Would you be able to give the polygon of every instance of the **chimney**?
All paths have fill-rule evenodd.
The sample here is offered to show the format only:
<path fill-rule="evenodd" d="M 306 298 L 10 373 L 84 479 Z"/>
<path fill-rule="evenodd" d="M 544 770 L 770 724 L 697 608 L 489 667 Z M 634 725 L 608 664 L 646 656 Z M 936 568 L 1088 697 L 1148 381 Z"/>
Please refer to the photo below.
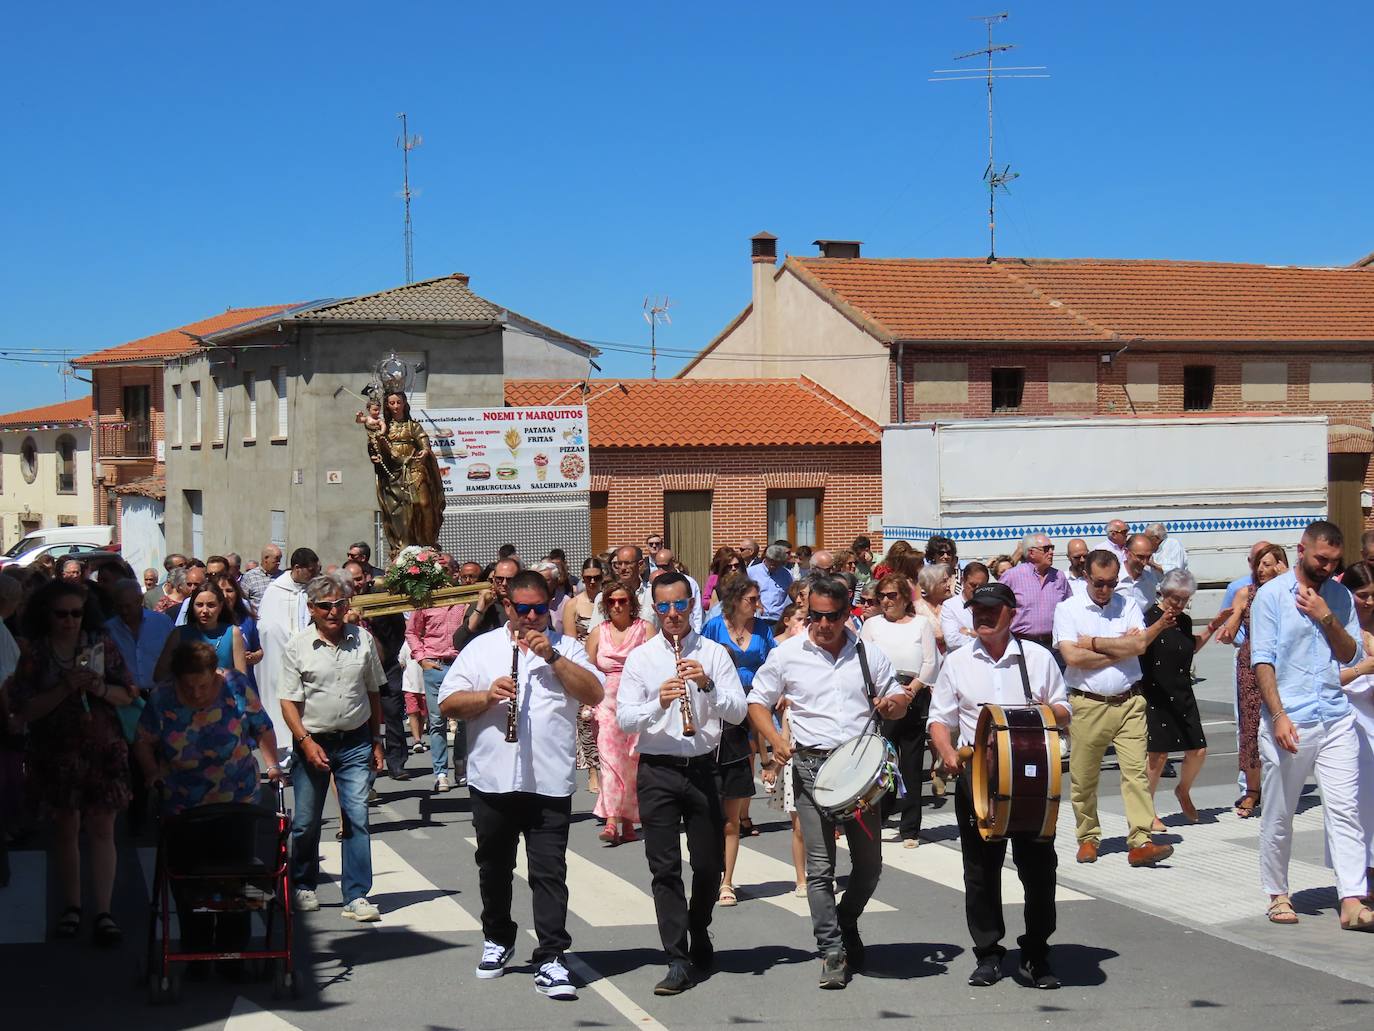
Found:
<path fill-rule="evenodd" d="M 777 237 L 767 232 L 761 232 L 751 237 L 752 287 L 752 303 L 756 351 L 762 354 L 772 353 L 774 299 L 776 286 Z"/>
<path fill-rule="evenodd" d="M 846 259 L 858 259 L 861 255 L 862 241 L 852 240 L 838 240 L 819 239 L 812 242 L 819 247 L 821 256 L 825 258 Z"/>
<path fill-rule="evenodd" d="M 776 245 L 777 237 L 767 232 L 760 232 L 751 238 L 751 260 L 755 263 L 763 263 L 776 264 Z"/>
<path fill-rule="evenodd" d="M 464 286 L 468 286 L 470 279 L 468 274 L 461 272 L 455 272 L 448 277 L 455 281 L 460 285 Z"/>

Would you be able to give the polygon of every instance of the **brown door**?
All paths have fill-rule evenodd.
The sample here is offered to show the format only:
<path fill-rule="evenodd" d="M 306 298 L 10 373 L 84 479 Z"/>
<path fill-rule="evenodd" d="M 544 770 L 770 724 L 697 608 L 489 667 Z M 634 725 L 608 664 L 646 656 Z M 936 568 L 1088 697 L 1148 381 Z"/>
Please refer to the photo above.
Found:
<path fill-rule="evenodd" d="M 1369 454 L 1343 453 L 1328 455 L 1328 518 L 1341 529 L 1344 540 L 1344 559 L 1347 564 L 1360 560 L 1360 539 L 1364 529 L 1364 523 L 1361 497 L 1369 458 Z"/>
<path fill-rule="evenodd" d="M 590 492 L 590 544 L 592 555 L 596 556 L 608 550 L 608 521 L 607 517 L 608 503 L 608 492 Z"/>
<path fill-rule="evenodd" d="M 711 514 L 712 494 L 708 491 L 668 492 L 664 494 L 665 530 L 665 541 L 700 585 L 708 575 L 712 549 L 712 524 Z"/>

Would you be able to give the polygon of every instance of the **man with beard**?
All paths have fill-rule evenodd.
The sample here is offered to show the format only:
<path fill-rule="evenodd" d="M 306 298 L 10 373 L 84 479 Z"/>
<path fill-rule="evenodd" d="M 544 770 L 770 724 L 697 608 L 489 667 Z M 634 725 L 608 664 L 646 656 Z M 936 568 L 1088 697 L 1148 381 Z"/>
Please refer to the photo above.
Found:
<path fill-rule="evenodd" d="M 1315 771 L 1321 789 L 1327 848 L 1337 881 L 1342 929 L 1374 932 L 1374 912 L 1362 899 L 1366 886 L 1365 852 L 1357 805 L 1359 748 L 1353 709 L 1341 688 L 1340 669 L 1362 659 L 1360 627 L 1350 591 L 1331 579 L 1342 557 L 1343 539 L 1340 529 L 1326 520 L 1308 525 L 1298 546 L 1298 562 L 1293 569 L 1268 581 L 1256 592 L 1251 609 L 1252 663 L 1264 705 L 1259 735 L 1263 799 L 1259 845 L 1262 886 L 1271 898 L 1267 916 L 1274 923 L 1293 924 L 1299 921 L 1288 895 L 1288 868 L 1293 838 L 1293 819 L 1306 782 Z"/>

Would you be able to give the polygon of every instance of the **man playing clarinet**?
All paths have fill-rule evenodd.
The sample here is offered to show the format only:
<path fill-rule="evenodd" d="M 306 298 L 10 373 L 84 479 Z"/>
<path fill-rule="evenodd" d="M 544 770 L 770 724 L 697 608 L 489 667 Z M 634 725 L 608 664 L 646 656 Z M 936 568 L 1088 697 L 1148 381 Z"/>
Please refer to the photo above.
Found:
<path fill-rule="evenodd" d="M 565 925 L 568 901 L 566 858 L 572 795 L 575 789 L 574 759 L 578 705 L 597 705 L 603 697 L 602 679 L 579 642 L 550 628 L 548 584 L 542 574 L 528 570 L 511 576 L 503 602 L 507 626 L 472 639 L 449 669 L 438 693 L 441 714 L 469 722 L 468 774 L 482 907 L 483 951 L 475 976 L 484 979 L 500 977 L 513 954 L 518 925 L 511 919 L 512 891 L 518 841 L 524 835 L 537 945 L 533 953 L 536 990 L 553 999 L 577 997 L 562 957 L 572 942 Z"/>
<path fill-rule="evenodd" d="M 846 988 L 851 970 L 862 970 L 865 949 L 858 930 L 858 919 L 877 886 L 881 870 L 880 818 L 873 811 L 843 824 L 853 867 L 843 899 L 837 906 L 834 891 L 837 823 L 816 805 L 812 794 L 817 772 L 833 750 L 863 732 L 876 730 L 872 717 L 895 720 L 904 717 L 910 702 L 887 657 L 877 648 L 865 648 L 846 623 L 850 613 L 850 593 L 845 581 L 818 576 L 810 587 L 806 633 L 790 638 L 772 651 L 754 679 L 748 698 L 750 718 L 756 732 L 770 743 L 776 761 L 794 760 L 795 796 L 806 852 L 807 896 L 816 940 L 823 962 L 819 987 L 831 991 Z M 780 699 L 786 699 L 795 747 L 788 747 L 771 718 Z"/>
<path fill-rule="evenodd" d="M 617 719 L 623 732 L 638 734 L 638 798 L 658 926 L 669 964 L 667 976 L 654 988 L 657 996 L 677 995 L 694 984 L 692 966 L 709 973 L 715 956 L 708 931 L 724 868 L 724 822 L 716 779 L 715 755 L 723 722 L 740 723 L 747 712 L 744 693 L 732 659 L 722 646 L 693 632 L 690 614 L 699 605 L 684 574 L 666 571 L 652 581 L 651 595 L 661 632 L 631 652 L 625 661 L 617 701 Z M 692 894 L 689 906 L 682 881 L 680 836 L 685 830 L 692 873 Z"/>
<path fill-rule="evenodd" d="M 961 769 L 954 738 L 967 747 L 974 743 L 980 705 L 1049 704 L 1062 731 L 1072 716 L 1064 682 L 1052 653 L 1037 643 L 1013 640 L 1011 626 L 1017 599 L 1010 586 L 994 582 L 977 588 L 965 604 L 972 612 L 975 643 L 949 655 L 933 690 L 929 719 L 930 739 L 947 775 L 958 773 L 955 801 L 963 865 L 966 917 L 977 963 L 968 984 L 985 988 L 1000 980 L 1005 928 L 1001 896 L 1002 872 L 1007 840 L 988 842 L 979 834 L 971 784 L 971 766 Z M 1019 939 L 1021 956 L 1018 973 L 1025 982 L 1041 989 L 1056 989 L 1060 984 L 1049 963 L 1049 939 L 1056 927 L 1056 855 L 1053 841 L 1040 841 L 1029 835 L 1011 836 L 1012 859 L 1025 890 L 1025 935 Z"/>

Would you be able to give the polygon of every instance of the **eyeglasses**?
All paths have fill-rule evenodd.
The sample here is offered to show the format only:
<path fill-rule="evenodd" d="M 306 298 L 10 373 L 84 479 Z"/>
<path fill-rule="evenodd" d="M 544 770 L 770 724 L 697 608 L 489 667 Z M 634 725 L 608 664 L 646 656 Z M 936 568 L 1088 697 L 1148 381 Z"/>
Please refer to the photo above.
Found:
<path fill-rule="evenodd" d="M 860 596 L 860 602 L 865 606 L 871 606 L 879 604 L 877 598 L 870 596 Z"/>
<path fill-rule="evenodd" d="M 1124 529 L 1113 529 L 1107 531 L 1107 536 L 1111 537 L 1119 535 L 1125 535 L 1128 531 Z"/>
<path fill-rule="evenodd" d="M 848 613 L 842 610 L 826 611 L 821 611 L 809 609 L 807 614 L 810 621 L 822 621 L 839 622 L 843 620 L 847 617 Z"/>
<path fill-rule="evenodd" d="M 584 574 L 582 579 L 586 583 L 596 583 L 601 582 L 603 578 L 601 574 L 591 575 Z"/>
<path fill-rule="evenodd" d="M 665 615 L 671 610 L 681 613 L 687 612 L 691 604 L 691 598 L 660 602 L 655 604 L 655 610 L 661 615 Z"/>
<path fill-rule="evenodd" d="M 628 607 L 630 603 L 629 599 L 624 597 L 618 597 L 616 598 L 611 598 L 606 601 L 606 605 L 609 607 Z"/>
<path fill-rule="evenodd" d="M 531 613 L 542 616 L 548 613 L 550 606 L 546 603 L 526 604 L 528 603 L 514 603 L 513 601 L 512 606 L 517 614 L 521 616 L 525 616 Z"/>
<path fill-rule="evenodd" d="M 901 596 L 900 592 L 894 591 L 884 591 L 879 592 L 878 597 L 884 600 L 892 600 L 900 598 Z"/>
<path fill-rule="evenodd" d="M 674 571 L 675 567 L 672 563 L 660 564 L 655 562 L 655 568 L 661 571 Z"/>
<path fill-rule="evenodd" d="M 508 577 L 494 575 L 490 578 L 492 583 L 497 584 L 505 584 L 509 579 Z"/>
<path fill-rule="evenodd" d="M 1108 580 L 1103 580 L 1094 578 L 1090 580 L 1091 586 L 1096 589 L 1100 589 L 1115 588 L 1118 584 L 1119 580 L 1115 578 Z"/>
<path fill-rule="evenodd" d="M 1051 544 L 1046 546 L 1032 545 L 1026 550 L 1031 551 L 1053 552 L 1055 550 L 1055 546 Z"/>
<path fill-rule="evenodd" d="M 349 604 L 349 599 L 341 599 L 336 601 L 332 601 L 310 602 L 312 607 L 321 611 L 340 610 L 346 609 Z"/>
<path fill-rule="evenodd" d="M 83 609 L 57 609 L 53 610 L 53 617 L 56 618 L 80 619 L 83 615 Z"/>
<path fill-rule="evenodd" d="M 661 547 L 663 543 L 662 539 L 651 539 L 645 542 L 649 547 L 656 548 Z"/>

